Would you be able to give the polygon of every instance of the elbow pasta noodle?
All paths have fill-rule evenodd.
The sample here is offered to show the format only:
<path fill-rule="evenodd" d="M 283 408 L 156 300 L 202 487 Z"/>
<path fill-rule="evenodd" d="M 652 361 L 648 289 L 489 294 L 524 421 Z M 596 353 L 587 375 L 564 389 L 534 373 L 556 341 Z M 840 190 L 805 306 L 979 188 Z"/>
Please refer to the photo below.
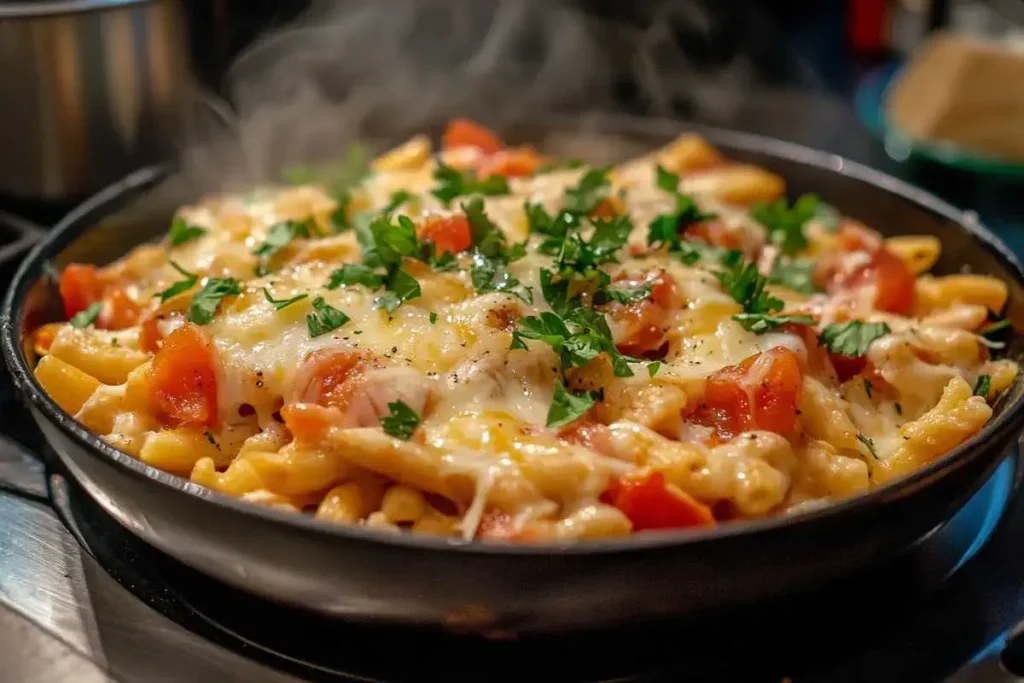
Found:
<path fill-rule="evenodd" d="M 325 173 L 324 181 L 216 197 L 180 209 L 164 242 L 140 246 L 111 265 L 71 264 L 60 277 L 67 321 L 43 325 L 34 335 L 37 380 L 60 407 L 112 444 L 155 467 L 243 501 L 342 525 L 361 525 L 383 531 L 524 542 L 604 539 L 657 529 L 698 527 L 813 509 L 909 474 L 967 441 L 989 422 L 993 403 L 1017 381 L 1017 363 L 992 356 L 995 344 L 982 335 L 1006 306 L 1007 286 L 983 274 L 929 275 L 942 247 L 933 235 L 884 237 L 813 197 L 786 199 L 784 179 L 759 167 L 731 162 L 703 138 L 691 134 L 612 168 L 593 168 L 546 157 L 533 147 L 511 147 L 474 122 L 456 120 L 438 151 L 427 136 L 418 135 L 370 162 L 362 175 Z"/>

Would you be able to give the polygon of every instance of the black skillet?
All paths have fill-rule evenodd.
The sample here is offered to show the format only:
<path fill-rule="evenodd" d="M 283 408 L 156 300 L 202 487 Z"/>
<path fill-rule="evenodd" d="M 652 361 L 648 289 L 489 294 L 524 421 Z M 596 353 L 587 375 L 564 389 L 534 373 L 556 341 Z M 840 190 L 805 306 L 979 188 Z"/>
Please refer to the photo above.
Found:
<path fill-rule="evenodd" d="M 483 632 L 544 631 L 616 625 L 670 615 L 700 615 L 808 590 L 895 556 L 944 523 L 969 499 L 1016 440 L 1024 420 L 1024 383 L 1019 382 L 998 401 L 994 418 L 977 437 L 912 476 L 868 494 L 802 515 L 728 524 L 707 531 L 645 534 L 622 540 L 562 545 L 529 546 L 462 542 L 338 526 L 237 501 L 148 466 L 101 441 L 63 412 L 34 381 L 28 332 L 59 314 L 59 297 L 47 274 L 71 262 L 110 263 L 133 245 L 164 235 L 175 203 L 196 198 L 184 196 L 155 201 L 164 173 L 154 169 L 140 171 L 103 191 L 67 216 L 22 264 L 7 295 L 0 321 L 3 351 L 17 387 L 66 470 L 111 515 L 140 538 L 196 569 L 252 593 L 319 612 L 351 619 L 466 627 Z M 936 272 L 970 271 L 994 275 L 1009 285 L 1008 315 L 1019 329 L 1024 323 L 1024 273 L 1013 254 L 973 217 L 899 181 L 832 155 L 765 138 L 662 121 L 617 118 L 590 122 L 585 136 L 566 124 L 510 133 L 510 139 L 528 139 L 548 149 L 600 143 L 597 155 L 637 153 L 658 146 L 684 130 L 698 130 L 733 159 L 758 164 L 786 177 L 790 194 L 816 192 L 843 212 L 889 234 L 931 234 L 941 238 L 944 250 Z M 1019 359 L 1024 342 L 1013 336 L 1006 353 Z"/>

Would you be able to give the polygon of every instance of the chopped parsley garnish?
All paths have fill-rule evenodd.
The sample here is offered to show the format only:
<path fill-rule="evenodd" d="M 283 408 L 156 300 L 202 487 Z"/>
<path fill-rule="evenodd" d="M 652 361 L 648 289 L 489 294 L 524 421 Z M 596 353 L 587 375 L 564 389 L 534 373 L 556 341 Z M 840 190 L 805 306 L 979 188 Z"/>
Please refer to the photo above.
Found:
<path fill-rule="evenodd" d="M 429 316 L 429 320 L 431 324 L 435 324 L 438 318 L 436 312 L 430 312 Z"/>
<path fill-rule="evenodd" d="M 471 243 L 477 252 L 488 258 L 500 258 L 506 261 L 515 259 L 511 253 L 504 234 L 489 218 L 484 211 L 484 201 L 480 198 L 474 198 L 468 203 L 463 203 L 461 207 L 468 221 L 470 228 Z M 525 255 L 525 246 L 519 249 L 517 245 L 511 249 L 515 251 L 515 256 Z"/>
<path fill-rule="evenodd" d="M 389 214 L 395 211 L 403 204 L 413 198 L 412 194 L 404 190 L 399 190 L 392 194 L 387 205 L 382 210 L 383 213 Z"/>
<path fill-rule="evenodd" d="M 716 272 L 717 277 L 725 290 L 733 299 L 743 307 L 745 314 L 768 313 L 782 309 L 783 305 L 782 301 L 773 297 L 764 290 L 768 280 L 759 271 L 755 263 L 743 263 L 742 255 L 737 252 L 732 252 L 736 255 L 728 260 L 723 270 Z"/>
<path fill-rule="evenodd" d="M 403 269 L 399 267 L 391 269 L 386 284 L 388 291 L 374 299 L 374 306 L 383 309 L 391 313 L 408 300 L 421 296 L 421 289 L 417 280 Z"/>
<path fill-rule="evenodd" d="M 307 325 L 310 336 L 314 338 L 332 331 L 342 326 L 351 319 L 345 313 L 331 306 L 321 297 L 317 297 L 312 301 L 313 313 L 307 314 Z"/>
<path fill-rule="evenodd" d="M 593 168 L 584 173 L 577 185 L 566 189 L 564 195 L 565 209 L 570 212 L 582 215 L 587 215 L 593 212 L 599 204 L 607 195 L 610 189 L 610 184 L 607 168 Z"/>
<path fill-rule="evenodd" d="M 537 175 L 559 171 L 568 170 L 573 170 L 581 168 L 585 165 L 585 162 L 579 159 L 570 159 L 545 163 L 538 167 L 534 174 Z"/>
<path fill-rule="evenodd" d="M 870 399 L 872 398 L 873 386 L 868 378 L 864 378 L 864 386 L 866 395 Z"/>
<path fill-rule="evenodd" d="M 348 263 L 331 273 L 330 279 L 326 288 L 332 290 L 344 285 L 362 284 L 374 292 L 385 284 L 385 277 L 379 274 L 365 264 Z"/>
<path fill-rule="evenodd" d="M 515 277 L 508 272 L 507 267 L 501 260 L 488 258 L 478 251 L 474 251 L 472 256 L 470 273 L 472 282 L 477 292 L 499 292 L 511 294 L 528 303 L 533 303 L 533 293 L 530 287 L 524 285 Z"/>
<path fill-rule="evenodd" d="M 312 221 L 301 221 L 288 220 L 273 224 L 268 231 L 266 238 L 253 250 L 253 254 L 260 258 L 255 272 L 257 276 L 266 275 L 269 271 L 269 262 L 272 257 L 294 239 L 299 237 L 310 238 Z"/>
<path fill-rule="evenodd" d="M 816 217 L 819 201 L 815 195 L 807 194 L 802 196 L 790 207 L 785 199 L 759 204 L 751 209 L 751 216 L 767 229 L 769 242 L 778 245 L 784 254 L 795 255 L 804 250 L 808 244 L 804 229 L 807 222 Z"/>
<path fill-rule="evenodd" d="M 652 378 L 656 375 L 660 368 L 662 364 L 660 361 L 653 361 L 647 364 L 647 368 L 649 377 Z"/>
<path fill-rule="evenodd" d="M 873 458 L 877 460 L 878 458 L 873 441 L 873 440 L 862 433 L 858 433 L 857 438 L 866 446 L 870 453 Z"/>
<path fill-rule="evenodd" d="M 352 196 L 350 192 L 346 190 L 337 196 L 338 206 L 331 215 L 330 221 L 335 233 L 340 233 L 350 229 L 352 225 L 349 217 L 349 213 L 352 200 Z"/>
<path fill-rule="evenodd" d="M 607 302 L 613 302 L 623 304 L 635 303 L 646 300 L 651 296 L 652 288 L 652 283 L 640 283 L 642 284 L 627 286 L 610 286 L 599 291 L 595 296 L 595 302 L 599 304 Z"/>
<path fill-rule="evenodd" d="M 304 293 L 287 299 L 274 299 L 268 288 L 264 287 L 262 291 L 263 291 L 266 300 L 274 306 L 276 310 L 281 310 L 299 301 L 306 299 L 309 295 Z"/>
<path fill-rule="evenodd" d="M 987 399 L 990 392 L 991 384 L 991 375 L 983 374 L 978 377 L 974 390 L 974 395 L 983 397 Z"/>
<path fill-rule="evenodd" d="M 75 314 L 70 320 L 71 325 L 76 328 L 84 328 L 94 324 L 101 313 L 103 308 L 102 302 L 95 302 L 87 307 L 86 309 Z"/>
<path fill-rule="evenodd" d="M 782 259 L 776 259 L 768 276 L 768 282 L 772 284 L 778 284 L 801 293 L 813 293 L 819 290 L 813 279 L 815 267 L 815 262 L 808 260 L 792 260 L 784 263 Z"/>
<path fill-rule="evenodd" d="M 179 294 L 189 290 L 198 282 L 198 276 L 185 270 L 173 260 L 168 263 L 178 272 L 186 278 L 176 282 L 166 289 L 157 294 L 163 302 Z"/>
<path fill-rule="evenodd" d="M 785 324 L 798 324 L 813 325 L 816 321 L 809 315 L 777 315 L 758 313 L 742 313 L 734 315 L 733 319 L 740 323 L 742 327 L 748 331 L 760 334 L 767 331 Z"/>
<path fill-rule="evenodd" d="M 666 244 L 671 252 L 680 253 L 684 263 L 691 265 L 703 256 L 696 248 L 690 247 L 693 243 L 684 243 L 683 236 L 688 225 L 713 218 L 714 214 L 703 214 L 692 198 L 678 191 L 679 176 L 668 171 L 659 165 L 656 169 L 656 181 L 659 188 L 673 194 L 677 204 L 671 213 L 659 215 L 648 225 L 647 245 L 653 249 Z"/>
<path fill-rule="evenodd" d="M 582 225 L 580 216 L 569 211 L 564 210 L 553 216 L 547 213 L 542 204 L 531 204 L 527 202 L 524 206 L 529 228 L 531 234 L 543 234 L 545 238 L 537 248 L 538 252 L 548 255 L 555 256 L 560 252 L 564 240 L 571 231 L 578 229 Z"/>
<path fill-rule="evenodd" d="M 390 414 L 379 419 L 384 432 L 393 437 L 403 440 L 408 440 L 415 432 L 421 421 L 421 417 L 402 400 L 387 403 Z"/>
<path fill-rule="evenodd" d="M 480 180 L 471 168 L 461 172 L 438 160 L 438 165 L 434 172 L 433 176 L 440 184 L 430 192 L 436 197 L 447 207 L 455 197 L 476 194 L 490 196 L 508 195 L 510 191 L 507 180 L 504 176 L 496 175 Z"/>
<path fill-rule="evenodd" d="M 176 216 L 172 222 L 168 236 L 168 239 L 171 246 L 178 246 L 192 240 L 202 236 L 208 231 L 204 228 L 199 226 L 189 224 L 184 217 Z"/>
<path fill-rule="evenodd" d="M 546 423 L 547 427 L 560 427 L 575 421 L 593 407 L 597 397 L 595 392 L 585 392 L 575 393 L 568 391 L 561 380 L 556 380 L 552 402 L 549 408 Z"/>
<path fill-rule="evenodd" d="M 832 352 L 849 357 L 859 357 L 865 354 L 872 342 L 892 332 L 886 323 L 867 323 L 860 321 L 851 321 L 841 324 L 833 323 L 826 326 L 821 333 L 820 341 Z"/>
<path fill-rule="evenodd" d="M 220 446 L 216 440 L 215 435 L 210 431 L 208 430 L 203 433 L 208 442 L 219 450 L 220 450 Z"/>
<path fill-rule="evenodd" d="M 626 358 L 616 349 L 607 322 L 599 312 L 588 308 L 576 308 L 566 314 L 564 318 L 552 312 L 544 312 L 538 317 L 527 317 L 520 319 L 517 328 L 513 333 L 511 349 L 527 349 L 524 339 L 537 340 L 549 345 L 560 355 L 563 370 L 582 366 L 602 353 L 606 353 L 611 361 L 614 373 L 617 377 L 627 377 L 633 375 Z M 574 329 L 569 328 L 570 323 Z"/>
<path fill-rule="evenodd" d="M 188 315 L 189 321 L 202 326 L 211 322 L 221 301 L 226 297 L 239 295 L 243 291 L 240 282 L 232 278 L 218 279 L 209 279 L 202 289 L 194 296 L 189 308 Z"/>

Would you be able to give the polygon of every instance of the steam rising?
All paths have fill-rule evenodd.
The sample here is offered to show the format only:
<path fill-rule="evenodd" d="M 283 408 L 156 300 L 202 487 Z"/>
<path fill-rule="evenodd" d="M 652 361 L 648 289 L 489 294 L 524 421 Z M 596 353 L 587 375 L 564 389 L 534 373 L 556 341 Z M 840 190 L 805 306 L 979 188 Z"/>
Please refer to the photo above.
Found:
<path fill-rule="evenodd" d="M 555 113 L 573 115 L 584 129 L 593 114 L 621 110 L 621 85 L 629 82 L 649 113 L 668 115 L 681 100 L 711 114 L 730 112 L 750 77 L 743 63 L 735 61 L 709 74 L 693 65 L 678 45 L 678 34 L 707 35 L 709 17 L 695 0 L 641 4 L 629 21 L 602 19 L 560 0 L 342 0 L 315 2 L 303 17 L 253 46 L 236 61 L 226 78 L 229 106 L 207 95 L 205 114 L 194 121 L 181 162 L 187 176 L 207 190 L 231 189 L 279 178 L 279 170 L 287 164 L 320 162 L 338 156 L 355 139 L 393 142 L 456 116 L 468 116 L 500 129 Z"/>

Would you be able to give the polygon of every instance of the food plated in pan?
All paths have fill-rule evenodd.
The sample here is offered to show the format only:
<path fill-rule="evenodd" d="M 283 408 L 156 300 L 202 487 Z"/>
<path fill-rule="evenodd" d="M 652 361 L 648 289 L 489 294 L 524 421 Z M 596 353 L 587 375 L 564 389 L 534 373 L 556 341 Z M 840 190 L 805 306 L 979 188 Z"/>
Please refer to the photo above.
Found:
<path fill-rule="evenodd" d="M 531 147 L 509 147 L 477 124 L 460 120 L 449 125 L 438 153 L 420 136 L 376 159 L 362 178 L 345 188 L 305 184 L 210 198 L 179 210 L 163 243 L 140 246 L 110 265 L 71 264 L 59 276 L 67 322 L 41 326 L 34 335 L 37 380 L 61 407 L 96 434 L 140 460 L 222 493 L 336 522 L 435 534 L 523 542 L 612 537 L 651 530 L 700 527 L 803 510 L 866 491 L 923 467 L 975 435 L 993 415 L 990 403 L 1015 381 L 1017 364 L 991 356 L 1008 292 L 1004 282 L 981 275 L 928 276 L 941 244 L 929 236 L 884 237 L 815 197 L 784 198 L 785 180 L 758 167 L 732 163 L 701 138 L 687 134 L 645 156 L 605 169 L 546 156 Z"/>

